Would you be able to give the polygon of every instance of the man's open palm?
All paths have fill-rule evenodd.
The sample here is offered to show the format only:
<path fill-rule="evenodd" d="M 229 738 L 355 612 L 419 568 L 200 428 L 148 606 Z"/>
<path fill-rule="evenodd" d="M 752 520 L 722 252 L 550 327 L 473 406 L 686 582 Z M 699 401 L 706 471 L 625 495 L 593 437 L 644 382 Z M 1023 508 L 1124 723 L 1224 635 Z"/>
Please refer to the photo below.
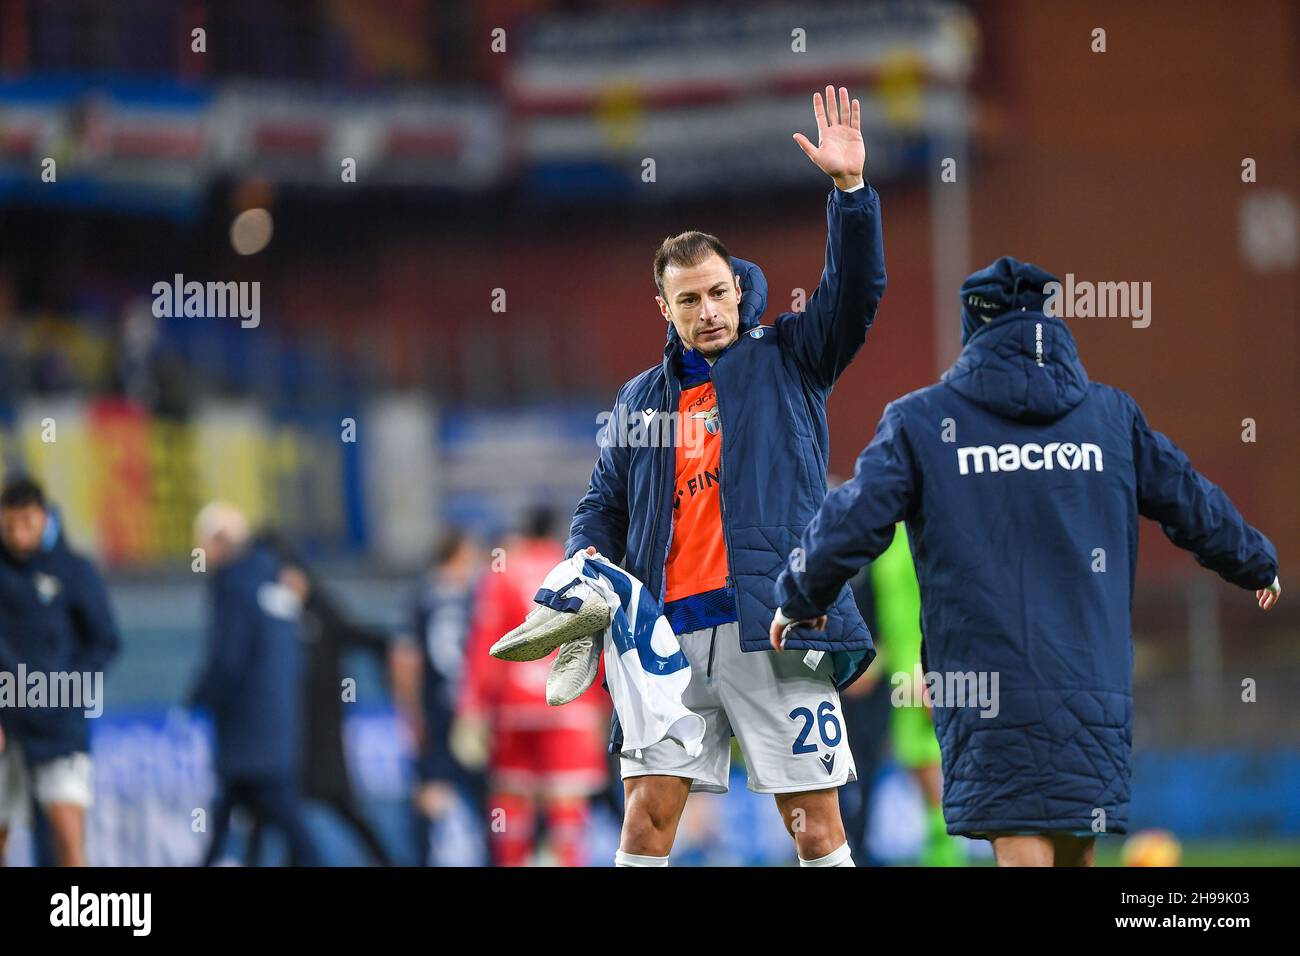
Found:
<path fill-rule="evenodd" d="M 834 179 L 840 189 L 852 188 L 862 181 L 862 174 L 866 158 L 866 149 L 860 130 L 860 105 L 857 99 L 850 100 L 846 88 L 840 87 L 837 107 L 834 88 L 827 86 L 824 101 L 821 93 L 814 93 L 813 102 L 819 140 L 816 147 L 802 133 L 795 133 L 793 138 L 815 164 Z"/>

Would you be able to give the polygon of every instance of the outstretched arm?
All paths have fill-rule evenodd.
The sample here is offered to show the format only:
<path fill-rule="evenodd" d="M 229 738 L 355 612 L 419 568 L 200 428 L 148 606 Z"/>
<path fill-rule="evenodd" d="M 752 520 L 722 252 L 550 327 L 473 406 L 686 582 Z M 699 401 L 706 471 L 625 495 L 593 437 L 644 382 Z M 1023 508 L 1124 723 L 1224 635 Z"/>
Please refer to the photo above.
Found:
<path fill-rule="evenodd" d="M 831 605 L 844 585 L 862 566 L 885 551 L 894 536 L 894 524 L 910 515 L 915 494 L 915 469 L 900 417 L 891 405 L 885 411 L 871 444 L 859 455 L 853 479 L 829 493 L 803 535 L 800 552 L 793 555 L 776 582 L 777 616 L 772 628 L 772 645 L 779 650 L 780 632 L 789 621 L 818 621 Z"/>
<path fill-rule="evenodd" d="M 788 341 L 797 360 L 814 383 L 829 391 L 861 346 L 874 319 L 886 285 L 879 197 L 863 178 L 866 152 L 860 129 L 860 105 L 856 99 L 850 104 L 847 89 L 840 87 L 838 108 L 833 87 L 827 87 L 825 103 L 821 94 L 814 94 L 813 102 L 819 142 L 815 147 L 803 134 L 795 133 L 793 138 L 815 164 L 832 178 L 836 186 L 827 201 L 828 235 L 824 270 L 818 288 L 808 300 L 803 314 L 787 313 L 778 318 L 778 328 Z"/>
<path fill-rule="evenodd" d="M 1176 546 L 1192 552 L 1199 563 L 1239 587 L 1255 590 L 1259 606 L 1268 611 L 1275 603 L 1280 593 L 1277 552 L 1269 539 L 1248 523 L 1222 490 L 1196 471 L 1185 454 L 1163 434 L 1150 428 L 1134 401 L 1133 442 L 1139 513 L 1160 523 L 1165 534 Z"/>

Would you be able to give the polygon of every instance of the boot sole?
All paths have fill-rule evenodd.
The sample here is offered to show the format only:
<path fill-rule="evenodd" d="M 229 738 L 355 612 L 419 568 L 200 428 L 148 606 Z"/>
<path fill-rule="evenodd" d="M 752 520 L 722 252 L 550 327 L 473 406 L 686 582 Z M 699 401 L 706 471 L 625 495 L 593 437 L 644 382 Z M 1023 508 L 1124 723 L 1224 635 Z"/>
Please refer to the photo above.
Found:
<path fill-rule="evenodd" d="M 495 658 L 518 662 L 526 662 L 543 658 L 565 643 L 604 632 L 611 620 L 610 608 L 593 601 L 575 613 L 553 612 L 560 620 L 550 617 L 547 621 L 534 623 L 528 621 L 508 633 L 492 646 L 489 653 Z"/>

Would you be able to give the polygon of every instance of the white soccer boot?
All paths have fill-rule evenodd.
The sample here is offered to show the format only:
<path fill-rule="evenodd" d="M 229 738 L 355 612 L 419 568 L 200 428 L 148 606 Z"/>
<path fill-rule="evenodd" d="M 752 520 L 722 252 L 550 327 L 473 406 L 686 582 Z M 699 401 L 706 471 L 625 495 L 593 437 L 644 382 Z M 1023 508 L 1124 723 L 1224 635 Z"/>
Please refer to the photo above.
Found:
<path fill-rule="evenodd" d="M 603 632 L 596 635 L 577 639 L 564 645 L 552 665 L 546 684 L 546 693 L 548 705 L 557 706 L 569 703 L 581 696 L 593 684 L 598 672 L 603 645 Z"/>
<path fill-rule="evenodd" d="M 544 658 L 561 645 L 583 638 L 589 638 L 602 633 L 609 625 L 612 615 L 610 606 L 590 586 L 580 583 L 565 592 L 568 596 L 581 598 L 581 604 L 577 611 L 562 612 L 543 605 L 536 606 L 527 616 L 524 622 L 497 641 L 490 650 L 491 656 L 508 661 L 531 661 Z"/>

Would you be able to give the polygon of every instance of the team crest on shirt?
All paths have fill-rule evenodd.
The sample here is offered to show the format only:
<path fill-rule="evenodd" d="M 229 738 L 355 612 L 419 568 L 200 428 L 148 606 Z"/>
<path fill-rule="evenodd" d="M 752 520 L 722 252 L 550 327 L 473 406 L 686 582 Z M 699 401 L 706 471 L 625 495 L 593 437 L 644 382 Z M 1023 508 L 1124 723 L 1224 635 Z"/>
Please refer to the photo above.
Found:
<path fill-rule="evenodd" d="M 759 339 L 763 337 L 765 330 L 764 328 L 760 326 L 752 330 L 748 333 L 751 338 Z"/>
<path fill-rule="evenodd" d="M 720 430 L 720 420 L 716 404 L 713 408 L 692 414 L 690 418 L 703 420 L 704 427 L 709 435 L 717 435 Z"/>
<path fill-rule="evenodd" d="M 33 577 L 33 582 L 39 598 L 43 604 L 51 604 L 61 591 L 61 583 L 59 579 L 50 575 L 38 572 Z"/>

